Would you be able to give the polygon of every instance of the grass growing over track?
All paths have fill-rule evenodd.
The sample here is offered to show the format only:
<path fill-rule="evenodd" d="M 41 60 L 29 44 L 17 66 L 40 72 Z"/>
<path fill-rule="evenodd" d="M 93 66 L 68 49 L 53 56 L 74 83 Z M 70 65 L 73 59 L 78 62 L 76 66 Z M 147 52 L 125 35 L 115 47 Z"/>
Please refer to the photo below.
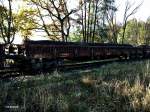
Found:
<path fill-rule="evenodd" d="M 61 73 L 55 72 L 51 74 L 44 74 L 40 76 L 31 77 L 25 78 L 18 78 L 5 81 L 0 81 L 0 112 L 7 111 L 11 111 L 38 112 L 146 112 L 150 111 L 150 69 L 150 63 L 149 59 L 144 61 L 140 61 L 121 63 L 118 62 L 101 66 L 99 69 L 94 69 L 90 71 L 81 73 L 77 72 L 67 73 Z"/>

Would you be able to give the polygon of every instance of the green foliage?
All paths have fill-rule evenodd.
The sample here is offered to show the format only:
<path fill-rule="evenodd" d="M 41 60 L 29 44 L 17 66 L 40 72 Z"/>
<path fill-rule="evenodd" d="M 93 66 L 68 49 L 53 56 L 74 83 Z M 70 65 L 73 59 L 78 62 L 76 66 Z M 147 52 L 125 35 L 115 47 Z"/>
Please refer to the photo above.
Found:
<path fill-rule="evenodd" d="M 37 11 L 35 9 L 29 8 L 27 9 L 20 9 L 17 15 L 16 14 L 16 18 L 15 20 L 16 26 L 18 30 L 21 34 L 21 36 L 25 37 L 23 38 L 31 36 L 33 33 L 32 31 L 38 28 L 37 20 L 36 17 Z"/>
<path fill-rule="evenodd" d="M 14 26 L 14 14 L 12 13 L 11 4 L 10 2 L 9 7 L 10 8 L 8 8 L 2 4 L 0 6 L 0 38 L 2 38 L 4 42 L 8 44 L 8 43 L 12 43 L 13 39 L 14 41 L 14 37 L 16 30 L 16 28 Z"/>
<path fill-rule="evenodd" d="M 31 8 L 23 8 L 19 9 L 19 11 L 17 13 L 12 9 L 13 5 L 11 0 L 9 7 L 10 8 L 8 8 L 4 6 L 6 4 L 1 5 L 0 8 L 1 12 L 0 10 L 0 37 L 2 37 L 2 39 L 3 39 L 5 43 L 10 43 L 14 40 L 15 36 L 16 32 L 17 33 L 21 34 L 22 37 L 26 38 L 32 35 L 33 31 L 34 30 L 38 27 L 37 22 L 37 18 L 35 16 L 37 13 L 37 11 Z M 13 2 L 15 2 L 14 0 Z"/>
<path fill-rule="evenodd" d="M 146 28 L 147 23 L 142 21 L 138 21 L 135 19 L 133 19 L 129 21 L 128 20 L 125 34 L 124 43 L 135 45 L 139 45 L 148 43 L 149 32 L 148 34 L 149 27 Z M 119 41 L 121 42 L 122 39 L 121 34 L 119 38 L 118 42 Z M 122 35 L 122 28 L 120 31 L 120 35 L 121 33 Z"/>
<path fill-rule="evenodd" d="M 81 29 L 78 25 L 75 30 L 74 30 L 72 34 L 71 32 L 69 39 L 71 40 L 69 41 L 76 42 L 81 42 L 83 37 Z"/>

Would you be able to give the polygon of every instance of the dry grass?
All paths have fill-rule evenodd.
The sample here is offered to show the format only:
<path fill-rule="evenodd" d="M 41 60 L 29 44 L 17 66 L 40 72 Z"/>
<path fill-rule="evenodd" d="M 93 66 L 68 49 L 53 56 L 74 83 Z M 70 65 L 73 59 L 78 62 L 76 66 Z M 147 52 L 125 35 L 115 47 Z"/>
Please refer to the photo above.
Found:
<path fill-rule="evenodd" d="M 62 73 L 54 72 L 53 74 L 45 76 L 39 76 L 32 78 L 32 77 L 25 80 L 7 81 L 0 81 L 0 111 L 13 111 L 5 108 L 6 105 L 17 105 L 20 107 L 15 111 L 34 112 L 32 111 L 39 112 L 150 112 L 150 76 L 149 61 L 141 61 L 137 62 L 130 62 L 132 63 L 127 62 L 126 64 L 122 63 L 115 63 L 103 66 L 99 69 L 93 70 L 92 72 L 79 74 L 74 72 L 72 75 L 66 75 Z"/>

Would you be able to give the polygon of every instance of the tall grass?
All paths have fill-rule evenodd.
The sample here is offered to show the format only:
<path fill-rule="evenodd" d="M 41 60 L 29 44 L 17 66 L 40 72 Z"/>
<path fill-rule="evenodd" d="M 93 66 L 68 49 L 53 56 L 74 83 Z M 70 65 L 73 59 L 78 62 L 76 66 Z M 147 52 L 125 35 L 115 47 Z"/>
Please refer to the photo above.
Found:
<path fill-rule="evenodd" d="M 30 112 L 146 112 L 150 111 L 150 69 L 149 60 L 145 61 L 132 62 L 120 63 L 116 63 L 104 65 L 98 69 L 94 69 L 90 72 L 81 73 L 75 72 L 68 75 L 65 73 L 59 73 L 56 71 L 51 74 L 44 74 L 40 76 L 30 77 L 24 78 L 21 80 L 17 78 L 15 79 L 11 79 L 8 81 L 0 81 L 0 112 L 7 111 Z M 6 108 L 10 106 L 17 106 L 17 108 Z"/>

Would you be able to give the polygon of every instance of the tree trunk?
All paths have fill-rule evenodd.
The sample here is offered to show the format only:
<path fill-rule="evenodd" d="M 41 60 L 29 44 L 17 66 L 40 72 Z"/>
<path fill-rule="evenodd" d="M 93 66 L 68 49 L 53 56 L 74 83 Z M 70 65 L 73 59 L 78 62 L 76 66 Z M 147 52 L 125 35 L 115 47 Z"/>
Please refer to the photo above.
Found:
<path fill-rule="evenodd" d="M 85 34 L 84 31 L 85 33 L 84 28 L 84 19 L 83 12 L 84 12 L 82 8 L 82 32 L 83 38 L 83 42 L 86 42 L 85 35 Z"/>
<path fill-rule="evenodd" d="M 97 14 L 98 4 L 98 0 L 96 2 L 95 14 L 94 17 L 94 26 L 92 39 L 92 43 L 94 43 L 95 32 L 96 26 Z"/>
<path fill-rule="evenodd" d="M 65 42 L 65 38 L 63 25 L 63 21 L 60 22 L 61 26 L 61 37 L 63 42 Z"/>
<path fill-rule="evenodd" d="M 125 33 L 126 29 L 126 22 L 123 28 L 122 40 L 122 44 L 124 44 Z"/>
<path fill-rule="evenodd" d="M 87 10 L 86 5 L 86 0 L 84 0 L 84 34 L 86 42 L 87 42 L 87 36 L 86 31 L 87 33 L 86 22 L 86 18 L 87 20 L 86 15 L 86 8 Z"/>
<path fill-rule="evenodd" d="M 91 7 L 91 1 L 89 1 L 88 14 L 88 22 L 87 35 L 87 42 L 89 42 L 89 37 L 90 31 L 90 27 L 91 23 L 90 25 L 91 18 L 90 14 L 91 10 L 90 11 Z"/>
<path fill-rule="evenodd" d="M 7 37 L 8 41 L 7 39 L 8 44 L 11 44 L 10 36 L 12 35 L 10 35 L 11 31 L 11 26 L 12 20 L 11 22 L 12 18 L 12 11 L 11 4 L 11 0 L 8 0 L 9 4 L 9 9 L 8 22 L 8 26 Z"/>

